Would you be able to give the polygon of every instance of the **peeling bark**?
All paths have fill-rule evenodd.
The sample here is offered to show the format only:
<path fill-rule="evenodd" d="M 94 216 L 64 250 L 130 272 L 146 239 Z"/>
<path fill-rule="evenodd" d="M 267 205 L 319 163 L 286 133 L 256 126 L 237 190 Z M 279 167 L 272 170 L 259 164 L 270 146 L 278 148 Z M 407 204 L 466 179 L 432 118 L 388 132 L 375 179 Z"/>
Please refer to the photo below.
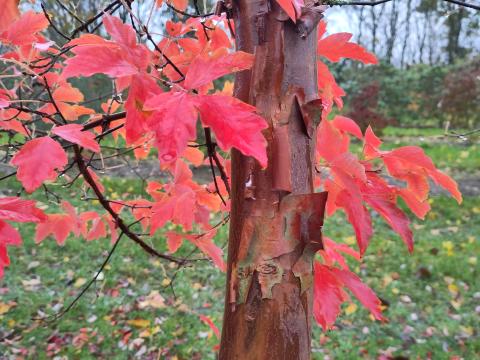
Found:
<path fill-rule="evenodd" d="M 310 359 L 312 305 L 313 255 L 322 247 L 321 230 L 326 197 L 326 193 L 314 194 L 313 181 L 316 127 L 319 119 L 316 79 L 316 28 L 323 9 L 310 4 L 295 25 L 274 1 L 239 0 L 232 3 L 238 49 L 255 54 L 255 62 L 251 71 L 238 73 L 235 83 L 235 95 L 240 99 L 256 106 L 259 112 L 269 122 L 269 127 L 264 133 L 268 143 L 269 166 L 262 170 L 258 163 L 236 151 L 232 151 L 232 202 L 225 309 L 220 352 L 220 359 Z"/>

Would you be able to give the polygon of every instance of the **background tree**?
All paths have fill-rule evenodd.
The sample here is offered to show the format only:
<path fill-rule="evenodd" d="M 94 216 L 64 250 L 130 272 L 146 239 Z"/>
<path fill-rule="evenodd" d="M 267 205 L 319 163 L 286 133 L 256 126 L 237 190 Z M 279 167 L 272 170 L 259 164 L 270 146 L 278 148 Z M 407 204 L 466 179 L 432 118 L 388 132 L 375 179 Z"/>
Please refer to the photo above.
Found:
<path fill-rule="evenodd" d="M 413 0 L 403 2 L 387 1 L 371 8 L 354 6 L 333 7 L 327 11 L 334 15 L 345 14 L 351 21 L 344 25 L 356 30 L 354 39 L 376 54 L 383 66 L 363 69 L 362 64 L 343 63 L 332 66 L 340 85 L 346 89 L 347 93 L 354 95 L 363 91 L 364 86 L 370 86 L 371 78 L 380 86 L 377 112 L 385 119 L 391 119 L 390 124 L 396 124 L 400 126 L 443 126 L 447 120 L 453 126 L 474 128 L 479 125 L 480 117 L 471 114 L 467 123 L 462 120 L 463 116 L 460 112 L 455 116 L 446 115 L 441 106 L 444 89 L 453 86 L 446 78 L 446 74 L 470 67 L 479 56 L 479 45 L 476 35 L 478 31 L 478 5 L 476 1 L 466 2 L 470 7 L 462 7 L 453 2 L 430 0 Z M 474 96 L 463 100 L 466 108 L 476 108 L 477 103 Z M 352 111 L 354 106 L 350 98 L 346 98 L 346 107 Z M 374 129 L 380 130 L 382 124 L 371 123 Z"/>

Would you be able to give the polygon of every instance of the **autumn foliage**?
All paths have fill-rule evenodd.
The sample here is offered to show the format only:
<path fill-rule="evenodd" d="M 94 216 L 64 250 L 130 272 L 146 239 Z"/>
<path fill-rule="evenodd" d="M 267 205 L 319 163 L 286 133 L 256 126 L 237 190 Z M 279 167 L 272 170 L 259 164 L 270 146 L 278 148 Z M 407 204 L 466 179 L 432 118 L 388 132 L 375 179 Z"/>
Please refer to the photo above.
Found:
<path fill-rule="evenodd" d="M 14 226 L 27 222 L 36 223 L 36 243 L 52 237 L 62 246 L 70 235 L 91 241 L 110 235 L 113 243 L 123 234 L 150 253 L 181 265 L 185 260 L 174 256 L 184 240 L 192 243 L 220 269 L 225 270 L 223 251 L 213 240 L 219 222 L 227 222 L 230 165 L 228 151 L 234 147 L 245 155 L 253 157 L 264 167 L 268 166 L 266 151 L 267 141 L 261 133 L 268 125 L 252 106 L 233 97 L 228 87 L 217 89 L 213 82 L 231 73 L 250 69 L 255 55 L 236 51 L 229 30 L 229 21 L 224 13 L 207 17 L 191 17 L 177 23 L 167 21 L 164 30 L 169 36 L 158 41 L 153 39 L 144 24 L 132 16 L 132 24 L 123 23 L 118 17 L 106 13 L 102 18 L 107 37 L 81 32 L 63 44 L 55 44 L 42 35 L 49 24 L 46 14 L 29 11 L 19 14 L 16 0 L 7 0 L 0 15 L 0 40 L 5 51 L 0 55 L 2 73 L 9 81 L 0 80 L 0 129 L 6 137 L 18 139 L 11 142 L 7 156 L 17 179 L 25 190 L 20 197 L 0 198 L 0 277 L 9 264 L 8 247 L 21 245 L 22 239 Z M 378 213 L 412 252 L 414 243 L 409 217 L 398 205 L 401 199 L 416 217 L 423 219 L 430 208 L 428 200 L 430 180 L 447 190 L 460 203 L 462 198 L 455 181 L 437 169 L 419 147 L 407 146 L 388 151 L 382 150 L 381 141 L 369 126 L 364 133 L 354 120 L 340 115 L 330 116 L 334 104 L 340 111 L 345 93 L 336 82 L 325 60 L 335 62 L 346 58 L 369 64 L 377 63 L 375 56 L 351 41 L 351 33 L 327 34 L 327 24 L 323 20 L 318 27 L 318 82 L 321 114 L 317 131 L 317 188 L 329 192 L 326 212 L 329 217 L 339 210 L 344 212 L 356 236 L 358 247 L 353 249 L 335 239 L 324 237 L 324 249 L 320 250 L 315 264 L 314 317 L 324 329 L 331 328 L 350 292 L 378 319 L 382 319 L 380 299 L 348 267 L 345 255 L 359 261 L 367 251 L 373 232 L 371 212 Z M 147 182 L 145 198 L 126 198 L 114 201 L 107 198 L 93 160 L 108 152 L 102 147 L 108 137 L 117 142 L 121 136 L 138 161 L 145 159 L 153 147 L 158 155 L 159 166 L 169 175 L 168 180 Z M 34 192 L 41 192 L 53 182 L 65 185 L 80 183 L 86 193 L 98 199 L 104 210 L 79 212 L 65 199 L 61 201 L 61 213 L 44 213 L 28 195 Z M 73 78 L 90 77 L 97 74 L 108 75 L 126 101 L 106 100 L 100 113 L 83 102 L 91 94 L 84 94 L 69 81 Z M 136 219 L 144 234 L 163 234 L 169 250 L 168 254 L 160 254 L 146 243 L 127 223 L 128 218 Z M 196 182 L 191 169 L 204 165 L 212 166 L 214 179 L 209 185 Z M 303 4 L 299 1 L 277 0 L 294 22 Z M 214 138 L 206 145 L 195 142 L 200 128 Z M 350 151 L 352 140 L 363 143 L 363 150 L 359 155 Z M 186 10 L 186 2 L 170 1 L 180 11 Z M 394 186 L 389 177 L 398 180 Z"/>

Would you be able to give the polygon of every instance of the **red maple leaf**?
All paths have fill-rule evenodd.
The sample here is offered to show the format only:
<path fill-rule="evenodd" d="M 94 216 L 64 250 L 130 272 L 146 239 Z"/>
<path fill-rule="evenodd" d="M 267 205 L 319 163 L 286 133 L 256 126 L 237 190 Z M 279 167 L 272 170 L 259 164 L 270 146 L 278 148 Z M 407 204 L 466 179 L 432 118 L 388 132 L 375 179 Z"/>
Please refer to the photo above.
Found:
<path fill-rule="evenodd" d="M 152 78 L 144 73 L 132 77 L 128 97 L 125 104 L 126 116 L 126 122 L 125 126 L 126 130 L 126 139 L 127 143 L 132 144 L 141 139 L 150 129 L 147 122 L 148 118 L 152 115 L 151 111 L 144 110 L 144 104 L 146 100 L 162 92 L 160 88 Z"/>
<path fill-rule="evenodd" d="M 294 23 L 300 17 L 301 13 L 301 9 L 304 5 L 304 0 L 276 0 L 277 2 Z"/>
<path fill-rule="evenodd" d="M 20 233 L 6 221 L 23 222 L 33 222 L 37 223 L 46 220 L 46 215 L 39 209 L 35 205 L 35 201 L 31 200 L 24 200 L 17 197 L 7 197 L 3 198 L 0 198 L 0 280 L 3 276 L 5 266 L 6 268 L 10 263 L 10 261 L 7 250 L 7 246 L 17 246 L 22 243 L 22 239 Z"/>
<path fill-rule="evenodd" d="M 384 320 L 381 311 L 381 302 L 372 290 L 366 285 L 353 273 L 348 270 L 323 265 L 315 261 L 314 268 L 314 301 L 313 308 L 314 316 L 318 323 L 326 330 L 330 328 L 334 323 L 340 311 L 341 304 L 349 298 L 343 288 L 347 288 L 372 314 L 378 320 Z"/>
<path fill-rule="evenodd" d="M 379 63 L 375 55 L 365 50 L 364 48 L 357 44 L 349 42 L 353 34 L 345 33 L 339 33 L 328 36 L 322 39 L 326 32 L 326 22 L 320 21 L 317 34 L 318 39 L 317 54 L 324 57 L 333 62 L 337 62 L 342 58 L 347 58 L 360 61 L 366 64 L 374 64 Z M 343 107 L 343 103 L 342 98 L 345 94 L 344 90 L 338 85 L 334 77 L 329 70 L 327 65 L 320 61 L 317 61 L 317 78 L 320 96 L 322 100 L 324 109 L 322 113 L 322 117 L 324 120 L 331 111 L 334 101 L 340 109 Z"/>
<path fill-rule="evenodd" d="M 254 55 L 240 51 L 232 53 L 228 53 L 225 48 L 221 48 L 212 54 L 202 53 L 196 56 L 191 63 L 187 72 L 184 84 L 185 88 L 190 89 L 198 88 L 209 83 L 214 80 L 227 74 L 251 68 L 254 59 Z"/>
<path fill-rule="evenodd" d="M 78 124 L 71 124 L 57 127 L 52 130 L 52 133 L 59 136 L 64 139 L 70 142 L 81 146 L 94 152 L 100 152 L 100 148 L 99 144 L 95 140 L 95 135 L 87 131 L 83 131 L 83 126 Z"/>
<path fill-rule="evenodd" d="M 67 156 L 60 144 L 49 137 L 40 137 L 29 141 L 15 154 L 11 161 L 11 164 L 18 167 L 17 174 L 17 178 L 22 184 L 26 191 L 30 193 L 34 191 L 41 186 L 44 181 L 57 179 L 57 174 L 56 169 L 61 169 L 67 164 L 68 160 Z"/>
<path fill-rule="evenodd" d="M 356 251 L 345 244 L 337 243 L 331 239 L 325 236 L 323 236 L 324 249 L 320 250 L 320 253 L 322 256 L 326 265 L 333 266 L 336 261 L 342 269 L 350 269 L 343 255 L 346 254 L 352 257 L 356 260 L 360 260 L 360 254 Z"/>
<path fill-rule="evenodd" d="M 260 131 L 268 127 L 264 119 L 255 113 L 255 108 L 232 97 L 219 95 L 194 95 L 179 91 L 160 94 L 146 101 L 144 109 L 156 111 L 147 122 L 150 129 L 155 132 L 160 160 L 167 163 L 175 160 L 186 148 L 188 141 L 195 139 L 195 126 L 199 111 L 202 123 L 206 126 L 211 127 L 215 134 L 220 148 L 226 151 L 233 147 L 239 149 L 243 154 L 254 157 L 260 162 L 262 166 L 266 166 L 267 161 L 266 150 L 266 142 Z"/>
<path fill-rule="evenodd" d="M 80 90 L 74 87 L 67 82 L 60 79 L 57 75 L 51 76 L 54 74 L 46 74 L 44 83 L 50 87 L 53 87 L 52 96 L 55 102 L 56 108 L 52 103 L 48 103 L 40 107 L 38 110 L 51 115 L 57 114 L 57 108 L 65 119 L 69 121 L 77 120 L 81 115 L 87 115 L 95 113 L 94 110 L 78 104 L 80 102 L 84 101 L 84 97 Z"/>
<path fill-rule="evenodd" d="M 150 52 L 144 45 L 136 43 L 136 38 L 135 33 L 132 27 L 123 23 L 119 18 L 108 15 L 104 15 L 104 22 L 107 32 L 111 35 L 112 40 L 106 40 L 99 36 L 91 34 L 85 34 L 80 37 L 69 42 L 66 46 L 73 46 L 72 51 L 75 55 L 74 57 L 67 59 L 62 75 L 65 79 L 76 76 L 90 76 L 94 74 L 101 73 L 114 77 L 123 77 L 137 74 L 146 70 L 150 60 Z"/>
<path fill-rule="evenodd" d="M 19 0 L 3 0 L 2 5 L 2 10 L 0 13 L 0 32 L 8 28 L 10 24 L 12 24 L 20 15 L 19 8 L 18 10 Z"/>
<path fill-rule="evenodd" d="M 343 58 L 348 58 L 354 60 L 360 61 L 366 64 L 377 64 L 378 60 L 374 54 L 369 52 L 364 48 L 357 44 L 349 42 L 353 35 L 349 33 L 336 33 L 323 38 L 322 38 L 326 31 L 326 21 L 320 21 L 318 28 L 318 33 L 317 54 L 324 57 L 333 62 L 337 62 Z"/>
<path fill-rule="evenodd" d="M 12 14 L 8 15 L 6 14 L 7 19 L 3 18 L 1 20 L 5 21 L 5 24 L 0 24 L 0 41 L 19 46 L 25 45 L 29 45 L 38 40 L 37 33 L 47 28 L 49 23 L 44 14 L 36 13 L 33 11 L 29 11 L 22 14 L 21 17 L 11 22 L 12 18 Z M 13 10 L 9 10 L 9 6 L 13 6 L 9 0 L 5 11 L 10 12 Z M 2 31 L 1 26 L 9 23 Z M 3 4 L 2 5 L 2 12 L 4 11 Z"/>
<path fill-rule="evenodd" d="M 147 191 L 156 200 L 151 210 L 151 231 L 152 235 L 157 229 L 162 227 L 168 221 L 181 225 L 188 231 L 192 229 L 192 224 L 196 222 L 208 227 L 208 217 L 204 218 L 204 213 L 208 214 L 209 210 L 218 212 L 220 199 L 214 194 L 208 193 L 206 188 L 197 184 L 192 178 L 193 174 L 186 163 L 178 159 L 175 166 L 170 169 L 174 176 L 172 183 L 165 185 L 153 182 L 149 183 Z"/>

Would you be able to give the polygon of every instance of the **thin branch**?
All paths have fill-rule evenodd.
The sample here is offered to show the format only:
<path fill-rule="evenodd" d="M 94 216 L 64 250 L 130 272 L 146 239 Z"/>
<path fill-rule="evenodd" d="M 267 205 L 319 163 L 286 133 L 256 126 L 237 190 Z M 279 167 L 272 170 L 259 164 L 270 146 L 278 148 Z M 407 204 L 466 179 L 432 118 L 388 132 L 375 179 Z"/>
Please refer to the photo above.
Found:
<path fill-rule="evenodd" d="M 46 18 L 50 25 L 54 30 L 55 32 L 68 41 L 72 40 L 71 39 L 71 38 L 61 32 L 52 21 L 44 5 L 43 1 L 42 0 L 41 7 L 43 12 Z"/>
<path fill-rule="evenodd" d="M 465 1 L 453 0 L 443 0 L 443 1 L 455 4 L 461 6 L 473 9 L 479 11 L 480 11 L 480 5 L 476 5 L 467 3 Z"/>
<path fill-rule="evenodd" d="M 231 195 L 231 190 L 230 188 L 229 179 L 224 168 L 219 159 L 218 156 L 217 152 L 215 151 L 213 154 L 213 159 L 216 165 L 219 170 L 221 178 L 224 184 L 228 194 Z"/>
<path fill-rule="evenodd" d="M 142 29 L 147 37 L 147 38 L 151 43 L 154 46 L 155 50 L 159 52 L 162 57 L 167 63 L 167 64 L 171 65 L 174 70 L 180 75 L 180 79 L 175 81 L 177 82 L 181 82 L 185 79 L 185 75 L 176 65 L 171 59 L 164 54 L 164 53 L 158 46 L 153 39 L 148 31 L 147 27 L 142 25 Z"/>
<path fill-rule="evenodd" d="M 165 2 L 166 5 L 175 12 L 184 16 L 192 18 L 196 18 L 207 17 L 215 15 L 215 13 L 199 14 L 192 14 L 182 11 L 178 9 L 172 5 L 167 1 L 168 2 Z"/>
<path fill-rule="evenodd" d="M 75 161 L 81 174 L 94 192 L 103 208 L 109 213 L 116 224 L 122 232 L 139 245 L 148 253 L 163 259 L 180 264 L 184 264 L 186 260 L 179 259 L 159 252 L 147 244 L 133 232 L 129 228 L 118 214 L 114 211 L 109 202 L 103 195 L 88 169 L 82 157 L 80 148 L 78 145 L 74 145 Z"/>
<path fill-rule="evenodd" d="M 51 103 L 55 109 L 57 114 L 59 115 L 62 120 L 64 124 L 67 124 L 67 120 L 66 119 L 63 115 L 58 106 L 54 98 L 47 80 L 44 76 L 43 78 L 44 82 L 44 85 L 46 89 Z M 58 122 L 55 121 L 56 124 L 59 125 Z"/>
<path fill-rule="evenodd" d="M 55 0 L 56 3 L 66 11 L 79 22 L 82 24 L 84 23 L 82 19 L 81 19 L 72 11 L 65 5 L 59 0 Z"/>
<path fill-rule="evenodd" d="M 28 108 L 23 107 L 23 106 L 18 107 L 10 104 L 8 107 L 8 108 L 17 110 L 21 112 L 29 113 L 37 115 L 41 117 L 47 118 L 53 122 L 55 123 L 56 122 L 55 118 L 51 115 L 40 111 Z"/>
<path fill-rule="evenodd" d="M 204 128 L 204 132 L 206 140 L 207 146 L 207 151 L 212 175 L 214 184 L 215 186 L 216 192 L 220 198 L 223 204 L 226 205 L 226 202 L 223 197 L 219 188 L 218 183 L 216 179 L 215 168 L 213 163 L 213 159 L 215 152 L 215 147 L 213 144 L 211 137 L 211 132 L 209 128 Z"/>
<path fill-rule="evenodd" d="M 97 279 L 108 263 L 110 259 L 115 251 L 124 233 L 122 232 L 118 237 L 101 266 L 100 267 L 93 278 L 86 284 L 80 292 L 66 308 L 53 315 L 46 319 L 38 318 L 34 318 L 31 320 L 40 320 L 49 323 L 54 322 L 63 316 L 72 309 L 75 305 L 82 297 L 91 286 Z"/>
<path fill-rule="evenodd" d="M 125 124 L 119 124 L 119 125 L 113 128 L 111 128 L 100 134 L 95 137 L 96 140 L 99 140 L 108 135 L 124 127 Z"/>
<path fill-rule="evenodd" d="M 98 126 L 109 124 L 110 122 L 122 119 L 126 117 L 126 112 L 124 111 L 108 115 L 104 115 L 99 119 L 84 125 L 82 131 L 84 131 L 92 129 Z"/>
<path fill-rule="evenodd" d="M 480 128 L 479 128 L 460 134 L 459 134 L 453 131 L 450 133 L 445 134 L 445 136 L 450 137 L 455 137 L 463 141 L 464 141 L 468 140 L 468 136 L 473 135 L 477 133 L 480 133 Z"/>
<path fill-rule="evenodd" d="M 206 26 L 204 21 L 199 22 L 201 23 L 204 34 L 208 42 L 210 39 L 207 30 L 208 29 L 213 30 Z M 194 5 L 196 12 L 197 15 L 200 16 L 200 10 L 198 4 L 198 0 L 194 0 Z"/>
<path fill-rule="evenodd" d="M 375 6 L 387 3 L 394 0 L 387 0 L 365 1 L 355 1 L 333 0 L 326 0 L 321 4 L 332 6 Z M 465 7 L 480 11 L 480 6 L 478 5 L 470 4 L 464 1 L 456 0 L 443 0 L 443 1 Z"/>
<path fill-rule="evenodd" d="M 154 46 L 155 50 L 160 53 L 160 55 L 164 58 L 167 63 L 162 66 L 162 67 L 168 64 L 171 65 L 175 72 L 180 75 L 180 79 L 173 82 L 180 82 L 185 79 L 185 75 L 176 65 L 170 58 L 166 56 L 164 52 L 160 49 L 152 37 L 148 30 L 147 26 L 142 23 L 136 16 L 134 16 L 130 7 L 130 2 L 123 0 L 119 0 L 120 3 L 124 8 L 130 15 L 132 23 L 132 26 L 135 31 L 141 38 L 142 34 L 141 31 L 145 34 L 150 43 Z M 135 27 L 135 22 L 137 23 L 139 28 Z"/>
<path fill-rule="evenodd" d="M 0 178 L 0 182 L 9 178 L 16 175 L 17 173 L 17 171 L 15 171 L 13 172 L 8 174 L 1 177 Z"/>
<path fill-rule="evenodd" d="M 394 0 L 387 0 L 367 1 L 351 1 L 335 0 L 331 0 L 329 1 L 325 1 L 321 4 L 323 5 L 336 6 L 375 6 L 390 2 Z"/>
<path fill-rule="evenodd" d="M 115 0 L 104 8 L 101 12 L 98 13 L 94 16 L 87 20 L 80 26 L 75 29 L 74 30 L 71 35 L 72 38 L 76 36 L 79 32 L 86 30 L 88 30 L 88 26 L 104 15 L 104 13 L 108 12 L 111 9 L 118 5 L 119 1 L 120 0 Z"/>
<path fill-rule="evenodd" d="M 71 50 L 74 46 L 68 46 L 64 48 L 58 53 L 53 57 L 52 57 L 50 62 L 45 65 L 41 66 L 30 66 L 33 68 L 43 68 L 47 67 L 42 72 L 38 73 L 38 76 L 42 76 L 50 71 L 55 65 L 62 55 L 66 53 Z"/>

